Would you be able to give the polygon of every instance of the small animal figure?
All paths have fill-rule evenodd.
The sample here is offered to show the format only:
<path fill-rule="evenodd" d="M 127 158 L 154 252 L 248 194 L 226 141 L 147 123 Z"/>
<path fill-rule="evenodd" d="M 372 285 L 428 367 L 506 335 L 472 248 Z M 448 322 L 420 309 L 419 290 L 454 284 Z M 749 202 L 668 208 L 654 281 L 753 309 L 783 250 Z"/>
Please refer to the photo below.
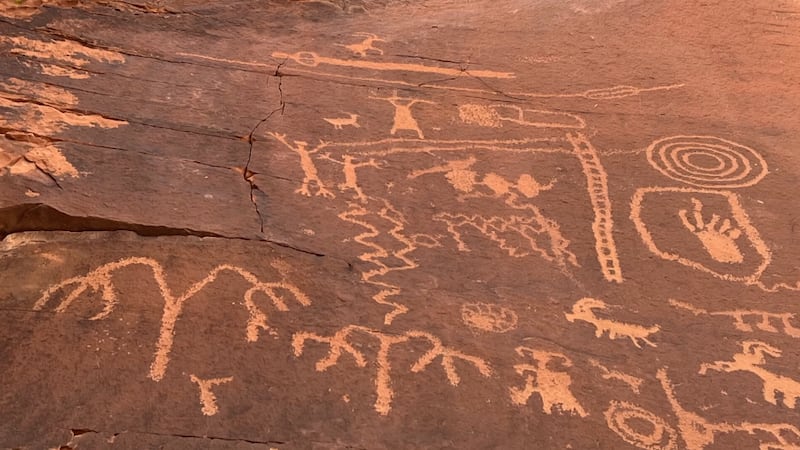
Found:
<path fill-rule="evenodd" d="M 355 128 L 361 128 L 357 121 L 359 116 L 356 114 L 351 113 L 347 113 L 350 117 L 336 118 L 323 118 L 323 120 L 333 125 L 335 129 L 340 130 L 345 126 L 351 126 Z"/>

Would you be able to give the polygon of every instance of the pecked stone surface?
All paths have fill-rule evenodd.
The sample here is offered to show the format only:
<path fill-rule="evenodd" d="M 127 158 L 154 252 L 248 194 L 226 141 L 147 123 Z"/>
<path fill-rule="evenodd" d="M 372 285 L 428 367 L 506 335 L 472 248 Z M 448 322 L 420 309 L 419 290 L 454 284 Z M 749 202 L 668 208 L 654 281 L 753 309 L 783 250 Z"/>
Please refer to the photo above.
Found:
<path fill-rule="evenodd" d="M 800 449 L 800 356 L 795 349 L 800 333 L 798 242 L 795 238 L 799 84 L 800 11 L 793 1 L 710 3 L 613 1 L 389 2 L 367 1 L 219 2 L 25 1 L 0 7 L 0 372 L 0 448 L 419 448 Z"/>

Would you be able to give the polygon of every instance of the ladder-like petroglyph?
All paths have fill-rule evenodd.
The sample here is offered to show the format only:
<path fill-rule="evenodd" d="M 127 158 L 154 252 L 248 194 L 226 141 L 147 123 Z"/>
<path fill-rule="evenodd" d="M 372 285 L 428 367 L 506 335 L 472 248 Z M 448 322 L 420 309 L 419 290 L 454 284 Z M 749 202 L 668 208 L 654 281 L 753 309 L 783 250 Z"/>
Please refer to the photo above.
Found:
<path fill-rule="evenodd" d="M 171 290 L 167 282 L 164 267 L 155 259 L 143 257 L 130 257 L 102 265 L 82 276 L 72 277 L 53 285 L 44 291 L 34 306 L 34 310 L 41 310 L 54 299 L 57 293 L 64 291 L 68 293 L 55 309 L 57 313 L 64 313 L 76 299 L 88 291 L 99 291 L 103 302 L 103 309 L 89 319 L 98 320 L 107 318 L 114 310 L 119 300 L 113 277 L 118 270 L 132 266 L 142 266 L 149 268 L 160 292 L 164 304 L 160 330 L 153 361 L 150 367 L 149 377 L 155 381 L 160 381 L 166 372 L 175 335 L 175 327 L 181 316 L 185 303 L 226 272 L 237 274 L 251 285 L 243 295 L 244 304 L 249 314 L 249 318 L 244 328 L 246 341 L 251 342 L 258 341 L 260 330 L 269 331 L 268 317 L 262 308 L 257 305 L 256 294 L 261 293 L 271 300 L 273 307 L 279 311 L 290 311 L 286 300 L 291 299 L 303 306 L 311 305 L 311 300 L 297 286 L 285 279 L 271 282 L 263 282 L 253 273 L 236 266 L 225 264 L 214 267 L 205 278 L 194 283 L 184 292 L 178 295 Z"/>
<path fill-rule="evenodd" d="M 674 307 L 692 312 L 695 316 L 702 315 L 730 317 L 733 321 L 733 325 L 737 330 L 747 332 L 754 332 L 755 329 L 772 333 L 781 333 L 794 338 L 800 338 L 800 328 L 796 327 L 792 322 L 797 320 L 797 314 L 788 312 L 782 313 L 777 313 L 755 310 L 744 310 L 746 309 L 734 310 L 712 311 L 696 307 L 688 303 L 670 299 L 669 303 Z M 779 324 L 782 328 L 782 330 L 774 325 Z"/>
<path fill-rule="evenodd" d="M 648 338 L 660 330 L 660 325 L 655 325 L 647 327 L 635 324 L 626 323 L 598 317 L 595 310 L 606 310 L 609 308 L 607 304 L 601 300 L 592 298 L 584 298 L 579 300 L 573 305 L 571 313 L 565 313 L 565 316 L 569 322 L 582 321 L 592 324 L 595 328 L 595 336 L 599 338 L 604 334 L 608 333 L 609 339 L 614 340 L 628 338 L 637 348 L 641 348 L 640 340 L 652 347 L 658 346 Z"/>
<path fill-rule="evenodd" d="M 597 151 L 583 134 L 578 133 L 566 135 L 573 147 L 574 151 L 580 162 L 587 181 L 587 189 L 594 213 L 592 228 L 594 234 L 596 251 L 601 270 L 606 280 L 621 283 L 623 278 L 616 246 L 613 236 L 613 227 L 612 208 L 608 190 L 608 176 L 600 161 Z"/>
<path fill-rule="evenodd" d="M 456 370 L 456 362 L 460 361 L 472 366 L 484 377 L 488 377 L 493 373 L 489 363 L 479 357 L 468 355 L 443 345 L 440 339 L 430 333 L 419 331 L 407 331 L 401 334 L 387 333 L 356 325 L 348 325 L 330 336 L 324 336 L 310 332 L 299 332 L 294 335 L 293 344 L 295 356 L 301 357 L 308 341 L 323 343 L 329 346 L 328 356 L 316 362 L 316 370 L 322 372 L 338 364 L 341 356 L 345 353 L 351 356 L 357 367 L 364 368 L 368 366 L 369 357 L 352 341 L 353 335 L 360 334 L 378 340 L 379 348 L 372 363 L 375 371 L 374 381 L 376 394 L 375 409 L 380 415 L 388 415 L 392 408 L 391 403 L 395 394 L 392 384 L 392 370 L 389 358 L 390 352 L 399 345 L 414 340 L 424 341 L 431 346 L 423 355 L 418 358 L 410 368 L 412 374 L 423 371 L 438 358 L 448 381 L 453 386 L 457 386 L 462 381 Z"/>

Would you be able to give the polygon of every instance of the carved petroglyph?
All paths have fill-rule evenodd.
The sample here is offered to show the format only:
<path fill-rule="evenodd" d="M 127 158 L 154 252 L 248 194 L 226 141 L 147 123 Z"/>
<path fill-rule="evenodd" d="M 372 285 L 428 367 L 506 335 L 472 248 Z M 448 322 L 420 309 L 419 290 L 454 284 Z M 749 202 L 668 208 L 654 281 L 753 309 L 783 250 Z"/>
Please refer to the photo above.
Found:
<path fill-rule="evenodd" d="M 69 67 L 84 67 L 93 62 L 114 63 L 122 63 L 126 61 L 123 54 L 110 51 L 87 47 L 75 41 L 62 41 L 58 40 L 46 41 L 31 39 L 20 36 L 0 36 L 0 43 L 10 46 L 9 53 L 23 56 L 34 59 L 50 61 L 65 64 Z"/>
<path fill-rule="evenodd" d="M 626 402 L 612 401 L 604 414 L 609 428 L 616 433 L 626 442 L 639 448 L 647 450 L 677 450 L 677 432 L 661 418 L 651 412 L 632 404 Z"/>
<path fill-rule="evenodd" d="M 590 298 L 583 298 L 573 305 L 571 313 L 565 313 L 565 316 L 569 322 L 582 321 L 592 324 L 596 329 L 595 334 L 598 338 L 607 332 L 611 340 L 628 338 L 637 348 L 641 348 L 640 340 L 652 347 L 658 346 L 650 341 L 649 337 L 661 329 L 658 325 L 647 327 L 635 324 L 624 323 L 602 318 L 596 316 L 595 310 L 604 310 L 608 309 L 608 305 L 604 302 L 598 299 Z"/>
<path fill-rule="evenodd" d="M 671 260 L 700 271 L 708 273 L 723 280 L 744 282 L 749 285 L 757 285 L 763 289 L 770 290 L 758 280 L 772 260 L 772 253 L 760 236 L 759 232 L 752 224 L 741 203 L 740 197 L 732 192 L 690 188 L 651 187 L 638 189 L 632 199 L 630 216 L 647 248 L 653 253 L 666 260 Z M 711 261 L 723 262 L 727 265 L 744 262 L 742 250 L 744 244 L 761 258 L 757 265 L 751 260 L 752 272 L 748 274 L 735 274 L 722 272 L 719 268 L 693 260 L 674 251 L 663 251 L 656 242 L 655 237 L 642 215 L 647 197 L 668 194 L 686 194 L 693 204 L 695 224 L 691 222 L 687 213 L 679 213 L 679 219 L 676 223 L 689 230 L 699 239 L 704 249 L 711 257 Z M 725 221 L 716 228 L 719 219 L 704 223 L 700 209 L 703 204 L 697 200 L 698 196 L 721 197 L 727 202 L 730 209 L 728 224 L 735 224 L 736 233 L 731 226 L 723 232 L 726 225 Z"/>
<path fill-rule="evenodd" d="M 586 125 L 582 118 L 573 114 L 554 111 L 527 109 L 512 105 L 488 105 L 466 104 L 459 106 L 459 118 L 463 123 L 495 128 L 503 127 L 503 122 L 507 122 L 530 127 L 544 128 L 583 129 Z"/>
<path fill-rule="evenodd" d="M 322 181 L 319 177 L 317 167 L 313 160 L 311 155 L 317 153 L 328 144 L 322 142 L 313 149 L 307 149 L 308 143 L 303 141 L 294 141 L 294 144 L 290 144 L 287 140 L 285 134 L 271 132 L 266 134 L 268 134 L 298 155 L 300 159 L 300 164 L 304 174 L 304 178 L 301 187 L 294 192 L 307 196 L 312 196 L 310 187 L 312 182 L 316 188 L 315 196 L 321 196 L 334 199 L 335 195 L 327 189 Z"/>
<path fill-rule="evenodd" d="M 337 186 L 342 191 L 350 190 L 355 191 L 356 199 L 365 204 L 368 199 L 358 184 L 357 169 L 365 167 L 381 168 L 380 164 L 371 158 L 364 162 L 356 163 L 354 156 L 346 155 L 343 156 L 343 161 L 339 161 L 331 157 L 330 154 L 325 154 L 320 157 L 343 166 L 343 173 L 345 181 Z"/>
<path fill-rule="evenodd" d="M 796 314 L 792 313 L 774 313 L 765 311 L 749 310 L 711 311 L 696 307 L 690 304 L 671 299 L 668 302 L 675 307 L 690 311 L 695 315 L 723 316 L 732 318 L 736 329 L 745 332 L 754 332 L 753 323 L 756 329 L 763 331 L 774 333 L 781 333 L 781 331 L 772 323 L 779 323 L 783 329 L 782 333 L 795 338 L 800 338 L 800 328 L 794 326 L 791 321 L 796 320 Z"/>
<path fill-rule="evenodd" d="M 361 334 L 378 340 L 379 348 L 374 360 L 375 374 L 374 380 L 377 398 L 374 407 L 379 414 L 386 415 L 391 411 L 391 403 L 394 395 L 389 354 L 394 346 L 416 339 L 426 341 L 431 347 L 409 368 L 412 373 L 424 371 L 436 358 L 441 358 L 441 363 L 450 385 L 457 386 L 460 382 L 460 377 L 457 373 L 455 364 L 458 359 L 475 367 L 482 376 L 487 377 L 491 375 L 492 371 L 488 363 L 483 359 L 465 354 L 444 346 L 438 338 L 428 333 L 417 331 L 408 331 L 402 334 L 389 334 L 356 325 L 349 325 L 328 337 L 308 332 L 299 332 L 294 335 L 293 344 L 295 356 L 301 356 L 307 341 L 312 341 L 328 344 L 330 349 L 328 355 L 316 363 L 316 370 L 322 372 L 339 363 L 342 353 L 350 354 L 357 366 L 363 368 L 367 366 L 368 358 L 352 340 L 354 334 Z"/>
<path fill-rule="evenodd" d="M 378 37 L 377 35 L 369 33 L 360 32 L 352 34 L 352 36 L 364 38 L 359 43 L 344 45 L 346 44 L 335 44 L 338 46 L 346 48 L 352 52 L 352 53 L 361 57 L 366 57 L 369 52 L 375 52 L 383 56 L 383 50 L 374 46 L 374 42 L 386 42 L 385 40 Z"/>
<path fill-rule="evenodd" d="M 702 213 L 703 203 L 692 197 L 693 209 L 693 221 L 688 218 L 686 209 L 681 209 L 678 214 L 685 227 L 691 231 L 698 238 L 709 255 L 716 261 L 726 263 L 742 263 L 744 258 L 735 241 L 741 236 L 741 230 L 731 224 L 730 219 L 724 219 L 720 224 L 720 216 L 714 213 L 708 222 L 704 221 Z"/>
<path fill-rule="evenodd" d="M 397 79 L 370 77 L 316 70 L 309 70 L 285 66 L 281 68 L 282 73 L 289 73 L 313 75 L 317 77 L 353 81 L 361 83 L 373 83 L 377 86 L 393 85 L 402 88 L 442 90 L 460 93 L 498 95 L 497 91 L 493 90 L 455 86 L 430 82 L 421 84 Z M 330 59 L 321 59 L 316 53 L 302 52 L 291 55 L 283 52 L 273 52 L 272 57 L 283 61 L 291 59 L 305 66 L 316 67 L 321 63 L 330 63 L 335 66 L 349 66 L 374 70 L 395 71 L 403 71 L 420 72 L 426 73 L 432 70 L 444 69 L 444 75 L 455 76 L 462 74 L 478 76 L 478 72 L 467 70 L 415 65 L 400 65 L 389 63 L 373 62 L 367 65 L 362 64 L 351 66 L 355 62 L 363 63 L 367 61 L 353 61 Z M 668 91 L 685 87 L 684 83 L 647 87 L 619 86 L 591 89 L 585 91 L 568 93 L 528 92 L 508 92 L 504 96 L 535 98 L 580 98 L 590 100 L 610 100 L 642 95 L 651 92 Z M 250 67 L 274 69 L 274 64 L 229 59 L 194 53 L 178 52 L 177 55 Z M 514 78 L 514 73 L 508 73 L 487 71 L 483 74 L 497 75 L 489 78 Z M 424 70 L 417 70 L 420 66 Z"/>
<path fill-rule="evenodd" d="M 460 251 L 467 252 L 471 251 L 463 240 L 462 229 L 468 227 L 478 230 L 483 235 L 495 243 L 510 256 L 518 258 L 535 255 L 555 264 L 564 270 L 569 266 L 579 266 L 575 255 L 568 249 L 569 243 L 561 234 L 557 223 L 542 216 L 537 208 L 533 208 L 531 216 L 487 217 L 479 215 L 440 213 L 433 216 L 434 220 L 447 224 L 447 229 Z"/>
<path fill-rule="evenodd" d="M 601 270 L 606 280 L 621 283 L 623 279 L 616 247 L 613 237 L 613 224 L 611 203 L 608 191 L 607 173 L 601 163 L 596 149 L 582 133 L 567 134 L 568 141 L 572 144 L 574 151 L 580 162 L 587 181 L 587 187 L 594 214 L 594 220 L 592 226 L 595 239 L 595 249 Z"/>
<path fill-rule="evenodd" d="M 512 387 L 508 389 L 513 403 L 520 406 L 525 405 L 532 394 L 536 393 L 541 397 L 543 412 L 547 414 L 558 413 L 586 417 L 588 414 L 571 392 L 569 388 L 573 380 L 566 372 L 553 370 L 552 364 L 559 364 L 567 368 L 572 367 L 572 361 L 563 354 L 537 350 L 524 346 L 516 347 L 517 354 L 524 359 L 532 362 L 513 365 L 516 373 L 525 378 L 525 384 L 521 387 Z"/>
<path fill-rule="evenodd" d="M 192 374 L 190 374 L 190 380 L 198 385 L 200 400 L 202 407 L 201 411 L 207 416 L 212 416 L 218 413 L 219 409 L 216 401 L 216 397 L 212 389 L 215 386 L 226 383 L 231 382 L 234 377 L 217 378 L 205 380 L 199 378 Z"/>
<path fill-rule="evenodd" d="M 408 176 L 410 180 L 425 175 L 439 173 L 444 173 L 447 181 L 457 191 L 461 193 L 472 193 L 478 183 L 477 178 L 477 173 L 471 168 L 477 161 L 475 157 L 471 156 L 466 159 L 460 160 L 452 160 L 442 165 L 424 169 L 413 170 Z"/>
<path fill-rule="evenodd" d="M 150 368 L 149 377 L 158 382 L 164 377 L 169 361 L 175 334 L 175 327 L 182 313 L 184 304 L 209 284 L 213 282 L 224 272 L 231 272 L 239 275 L 252 286 L 243 295 L 244 305 L 250 314 L 245 330 L 246 342 L 256 342 L 259 337 L 259 330 L 268 331 L 267 315 L 256 303 L 255 294 L 261 293 L 267 296 L 278 311 L 288 311 L 289 308 L 281 293 L 303 306 L 311 305 L 311 301 L 299 288 L 285 280 L 274 282 L 262 282 L 255 274 L 238 267 L 225 264 L 213 268 L 205 278 L 193 284 L 182 295 L 175 295 L 167 284 L 163 266 L 154 259 L 142 257 L 131 257 L 102 265 L 83 276 L 71 277 L 46 289 L 34 306 L 34 310 L 40 310 L 46 306 L 60 290 L 72 289 L 54 310 L 59 313 L 66 311 L 72 303 L 86 291 L 99 291 L 104 305 L 102 311 L 92 316 L 89 320 L 98 320 L 106 318 L 112 313 L 118 302 L 118 295 L 113 282 L 113 276 L 116 271 L 129 266 L 140 265 L 147 267 L 151 270 L 164 302 L 164 307 L 158 341 L 156 345 L 155 356 Z"/>
<path fill-rule="evenodd" d="M 763 384 L 763 395 L 765 400 L 773 405 L 777 405 L 776 393 L 782 396 L 782 402 L 786 407 L 793 409 L 800 398 L 800 382 L 785 376 L 772 373 L 763 367 L 766 362 L 766 355 L 776 358 L 782 357 L 781 350 L 760 341 L 744 341 L 742 345 L 742 352 L 735 354 L 732 361 L 716 361 L 712 363 L 705 363 L 701 365 L 699 373 L 705 375 L 709 369 L 728 373 L 738 371 L 749 372 L 760 378 Z"/>
<path fill-rule="evenodd" d="M 655 141 L 647 149 L 648 160 L 652 166 L 667 177 L 696 186 L 711 188 L 735 188 L 751 186 L 757 183 L 768 174 L 767 163 L 757 151 L 743 145 L 713 136 L 674 136 Z"/>
<path fill-rule="evenodd" d="M 475 329 L 497 333 L 504 333 L 516 329 L 518 320 L 518 316 L 513 310 L 499 305 L 483 303 L 470 303 L 462 305 L 461 312 L 462 321 L 468 326 Z"/>
<path fill-rule="evenodd" d="M 680 88 L 686 85 L 680 82 L 680 84 L 664 85 L 645 88 L 623 85 L 619 85 L 606 88 L 591 89 L 578 94 L 569 94 L 561 95 L 558 97 L 583 97 L 592 100 L 604 100 L 617 99 L 641 95 L 642 93 L 660 91 L 667 91 Z"/>
<path fill-rule="evenodd" d="M 763 450 L 796 450 L 800 441 L 800 429 L 793 425 L 787 424 L 764 424 L 744 422 L 736 425 L 725 423 L 713 423 L 692 412 L 685 410 L 677 400 L 672 383 L 667 376 L 666 370 L 663 368 L 658 370 L 657 377 L 678 420 L 678 428 L 685 443 L 687 450 L 703 450 L 709 445 L 713 444 L 717 434 L 726 433 L 744 432 L 753 435 L 767 434 L 773 439 L 768 441 L 761 440 L 759 448 Z"/>
<path fill-rule="evenodd" d="M 116 128 L 128 122 L 105 118 L 98 115 L 80 113 L 68 110 L 78 104 L 78 98 L 71 92 L 56 86 L 13 78 L 9 78 L 0 83 L 0 109 L 9 111 L 0 115 L 0 128 L 6 129 L 3 140 L 0 136 L 0 176 L 8 173 L 50 186 L 60 186 L 58 179 L 64 177 L 78 178 L 81 174 L 50 138 L 70 127 L 78 126 L 83 127 Z M 14 45 L 9 52 L 35 58 L 68 59 L 67 64 L 79 64 L 76 54 L 84 54 L 84 47 L 73 43 L 36 41 L 21 37 L 17 38 L 0 36 L 0 49 L 4 43 Z M 107 55 L 101 51 L 85 48 L 87 57 L 106 60 L 113 59 L 113 54 Z M 90 60 L 80 60 L 80 64 L 87 64 Z"/>
<path fill-rule="evenodd" d="M 429 247 L 435 247 L 439 245 L 438 240 L 431 236 L 419 234 L 410 236 L 405 234 L 406 218 L 385 199 L 375 199 L 375 203 L 380 203 L 373 212 L 361 205 L 351 203 L 349 209 L 337 216 L 342 220 L 366 229 L 366 231 L 354 237 L 354 241 L 370 249 L 366 252 L 359 255 L 359 259 L 374 265 L 374 269 L 362 272 L 362 280 L 379 288 L 379 292 L 372 297 L 376 303 L 392 307 L 393 310 L 385 315 L 384 322 L 387 325 L 391 324 L 395 317 L 408 311 L 405 305 L 389 301 L 389 298 L 399 295 L 402 291 L 400 286 L 379 280 L 390 273 L 414 269 L 418 267 L 418 263 L 412 259 L 408 255 L 420 246 Z M 400 243 L 400 247 L 395 249 L 388 249 L 378 242 L 378 237 L 390 235 L 394 242 Z M 375 225 L 382 221 L 391 223 L 391 228 L 382 234 L 380 225 Z M 397 266 L 395 261 L 402 261 L 402 265 Z M 390 267 L 391 261 L 395 262 Z"/>
<path fill-rule="evenodd" d="M 606 380 L 616 380 L 625 383 L 634 393 L 639 394 L 640 392 L 640 388 L 644 380 L 640 378 L 617 371 L 611 370 L 609 369 L 598 361 L 594 359 L 589 359 L 589 364 L 603 372 L 602 373 L 601 377 Z"/>
<path fill-rule="evenodd" d="M 389 102 L 395 109 L 393 124 L 389 134 L 394 135 L 400 130 L 416 132 L 419 139 L 424 139 L 424 136 L 416 120 L 413 116 L 411 109 L 412 106 L 418 103 L 427 104 L 435 104 L 435 102 L 419 99 L 399 97 L 396 89 L 391 97 L 380 97 L 370 96 L 367 98 L 378 100 L 383 100 Z"/>
<path fill-rule="evenodd" d="M 38 137 L 28 133 L 19 133 L 9 132 L 5 134 L 5 139 L 0 138 L 0 177 L 5 174 L 16 175 L 50 186 L 56 184 L 56 178 L 67 177 L 76 178 L 80 177 L 78 170 L 70 163 L 60 150 L 47 139 Z"/>
<path fill-rule="evenodd" d="M 350 117 L 330 118 L 324 118 L 322 119 L 335 127 L 333 129 L 342 130 L 344 126 L 351 126 L 355 128 L 360 128 L 360 124 L 358 122 L 359 115 L 351 113 L 345 113 Z"/>
<path fill-rule="evenodd" d="M 470 156 L 466 159 L 449 161 L 442 165 L 424 169 L 413 170 L 408 176 L 409 180 L 425 175 L 443 173 L 449 184 L 460 194 L 458 198 L 461 202 L 470 198 L 503 198 L 506 204 L 516 209 L 531 209 L 530 205 L 522 205 L 518 202 L 519 194 L 528 199 L 536 197 L 543 191 L 548 191 L 555 186 L 555 180 L 551 180 L 546 184 L 542 184 L 529 174 L 521 174 L 516 182 L 509 181 L 496 173 L 490 172 L 483 176 L 482 180 L 478 181 L 478 173 L 471 167 L 478 161 L 474 156 Z M 477 188 L 482 186 L 486 188 L 489 192 L 480 192 Z"/>
<path fill-rule="evenodd" d="M 290 59 L 304 66 L 315 67 L 322 65 L 328 65 L 342 67 L 380 71 L 392 71 L 426 73 L 450 76 L 470 75 L 474 77 L 502 79 L 515 79 L 514 73 L 485 70 L 471 70 L 464 68 L 453 68 L 407 63 L 382 62 L 359 60 L 347 60 L 322 56 L 312 52 L 303 51 L 292 54 L 281 52 L 273 52 L 271 57 L 283 60 Z"/>

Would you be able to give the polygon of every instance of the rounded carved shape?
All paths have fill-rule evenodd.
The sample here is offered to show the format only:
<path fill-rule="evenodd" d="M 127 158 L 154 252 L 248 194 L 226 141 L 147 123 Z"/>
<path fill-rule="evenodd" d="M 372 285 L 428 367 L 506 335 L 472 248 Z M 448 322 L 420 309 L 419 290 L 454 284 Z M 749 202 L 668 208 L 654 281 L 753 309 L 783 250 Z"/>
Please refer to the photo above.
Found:
<path fill-rule="evenodd" d="M 768 172 L 767 164 L 761 155 L 753 149 L 731 141 L 711 136 L 673 136 L 653 142 L 647 149 L 648 160 L 653 167 L 666 176 L 678 181 L 697 186 L 709 188 L 737 188 L 751 186 L 759 182 Z"/>
<path fill-rule="evenodd" d="M 470 327 L 490 332 L 499 333 L 504 333 L 512 330 L 517 327 L 518 318 L 516 314 L 513 310 L 495 304 L 479 303 L 470 303 L 462 306 L 461 310 L 463 322 Z"/>
<path fill-rule="evenodd" d="M 648 411 L 635 405 L 625 402 L 612 401 L 604 414 L 609 428 L 617 434 L 626 442 L 639 448 L 647 450 L 677 450 L 677 433 L 663 419 Z"/>

